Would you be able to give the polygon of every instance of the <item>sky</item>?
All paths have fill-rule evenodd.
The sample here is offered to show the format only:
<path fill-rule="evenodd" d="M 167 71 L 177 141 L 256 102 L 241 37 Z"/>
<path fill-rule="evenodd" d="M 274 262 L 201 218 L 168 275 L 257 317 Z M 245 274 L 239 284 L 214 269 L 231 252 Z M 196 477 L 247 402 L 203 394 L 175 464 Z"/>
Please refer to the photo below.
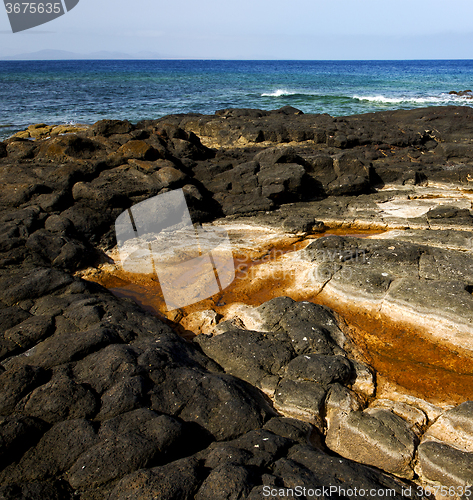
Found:
<path fill-rule="evenodd" d="M 151 0 L 81 0 L 74 9 L 51 22 L 20 33 L 12 34 L 5 8 L 0 4 L 0 57 L 11 56 L 45 50 L 61 50 L 84 54 L 102 51 L 116 52 L 145 57 L 150 53 L 159 58 L 200 59 L 307 59 L 311 60 L 346 59 L 473 59 L 473 0 L 446 1 L 434 0 L 241 0 L 230 2 L 219 0 L 181 0 L 172 2 Z"/>

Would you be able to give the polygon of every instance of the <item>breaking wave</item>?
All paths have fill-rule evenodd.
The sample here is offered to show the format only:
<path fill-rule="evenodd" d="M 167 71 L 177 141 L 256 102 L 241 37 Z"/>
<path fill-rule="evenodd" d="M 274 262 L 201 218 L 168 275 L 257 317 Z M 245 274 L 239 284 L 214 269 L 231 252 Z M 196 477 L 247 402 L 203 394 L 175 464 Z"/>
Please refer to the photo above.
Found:
<path fill-rule="evenodd" d="M 456 103 L 465 101 L 466 98 L 459 96 L 447 94 L 441 94 L 438 96 L 420 97 L 409 97 L 405 96 L 399 97 L 388 97 L 381 95 L 374 95 L 368 96 L 354 95 L 353 99 L 360 101 L 364 101 L 385 104 L 400 104 L 404 103 L 421 104 L 439 104 L 456 102 Z"/>
<path fill-rule="evenodd" d="M 261 94 L 261 97 L 280 97 L 287 96 L 296 95 L 299 93 L 295 92 L 291 92 L 287 90 L 282 89 L 278 89 L 270 93 L 265 93 Z"/>

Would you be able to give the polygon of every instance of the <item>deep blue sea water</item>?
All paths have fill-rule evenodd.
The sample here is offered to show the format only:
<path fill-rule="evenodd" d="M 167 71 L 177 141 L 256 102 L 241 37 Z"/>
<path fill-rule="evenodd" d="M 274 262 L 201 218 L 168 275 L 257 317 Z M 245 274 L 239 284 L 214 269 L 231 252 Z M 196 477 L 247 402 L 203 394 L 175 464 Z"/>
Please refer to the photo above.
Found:
<path fill-rule="evenodd" d="M 0 61 L 0 140 L 33 123 L 44 122 L 52 124 L 73 123 L 91 123 L 104 118 L 127 119 L 134 122 L 144 119 L 153 119 L 172 113 L 213 113 L 217 110 L 230 107 L 245 107 L 265 109 L 274 109 L 287 105 L 296 107 L 307 113 L 326 113 L 337 116 L 384 110 L 450 104 L 473 105 L 473 101 L 447 94 L 452 90 L 459 91 L 473 88 L 473 60 L 409 61 L 196 61 L 192 60 L 114 61 L 82 61 Z"/>

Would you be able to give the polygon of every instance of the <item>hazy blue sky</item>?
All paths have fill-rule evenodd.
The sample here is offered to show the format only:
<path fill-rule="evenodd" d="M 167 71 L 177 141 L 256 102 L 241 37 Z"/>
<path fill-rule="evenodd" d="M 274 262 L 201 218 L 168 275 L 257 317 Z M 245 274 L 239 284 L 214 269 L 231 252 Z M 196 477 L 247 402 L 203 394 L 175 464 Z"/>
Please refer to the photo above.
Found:
<path fill-rule="evenodd" d="M 131 54 L 143 51 L 154 52 L 163 57 L 218 59 L 402 59 L 473 58 L 473 0 L 446 1 L 432 0 L 331 0 L 240 0 L 228 4 L 222 0 L 183 0 L 179 1 L 133 0 L 80 0 L 79 4 L 67 14 L 49 23 L 25 32 L 12 34 L 4 7 L 0 3 L 0 56 L 50 49 L 87 53 L 98 51 L 117 51 Z"/>

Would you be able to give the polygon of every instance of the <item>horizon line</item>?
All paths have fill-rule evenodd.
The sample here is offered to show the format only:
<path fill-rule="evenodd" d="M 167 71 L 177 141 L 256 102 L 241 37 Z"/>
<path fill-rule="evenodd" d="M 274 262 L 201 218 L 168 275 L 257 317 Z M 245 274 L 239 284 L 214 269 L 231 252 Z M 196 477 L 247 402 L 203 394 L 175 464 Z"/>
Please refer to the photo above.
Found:
<path fill-rule="evenodd" d="M 385 62 L 389 61 L 396 62 L 404 62 L 409 61 L 413 62 L 422 61 L 473 61 L 473 58 L 410 58 L 399 59 L 395 58 L 381 59 L 307 59 L 294 59 L 258 58 L 254 59 L 250 58 L 231 58 L 227 59 L 217 58 L 181 57 L 140 58 L 139 57 L 119 58 L 89 58 L 85 57 L 67 58 L 56 58 L 52 59 L 44 58 L 23 58 L 15 59 L 14 56 L 5 56 L 0 58 L 0 62 L 13 62 L 42 61 L 46 62 L 59 61 L 67 62 L 76 61 L 202 61 L 225 62 L 317 62 Z"/>

